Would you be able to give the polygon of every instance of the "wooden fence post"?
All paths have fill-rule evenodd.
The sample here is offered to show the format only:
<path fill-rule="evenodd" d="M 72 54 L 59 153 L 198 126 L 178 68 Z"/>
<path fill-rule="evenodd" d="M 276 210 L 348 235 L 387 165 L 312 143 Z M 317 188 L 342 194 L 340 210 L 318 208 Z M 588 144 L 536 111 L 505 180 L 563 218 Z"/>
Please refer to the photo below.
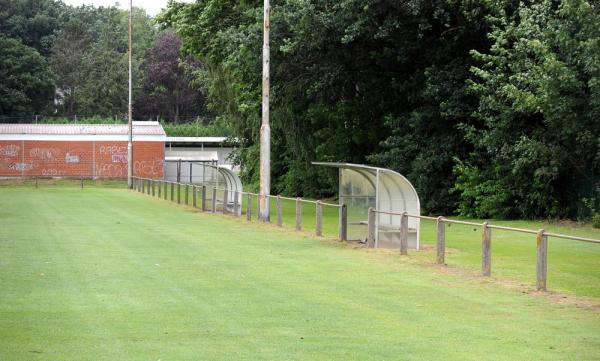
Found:
<path fill-rule="evenodd" d="M 235 217 L 239 216 L 238 208 L 239 206 L 239 191 L 235 190 L 237 191 L 234 191 L 234 197 L 233 204 L 234 202 L 233 211 Z"/>
<path fill-rule="evenodd" d="M 315 232 L 317 237 L 323 236 L 322 235 L 322 204 L 320 200 L 316 200 L 316 217 Z"/>
<path fill-rule="evenodd" d="M 282 225 L 282 204 L 281 197 L 279 194 L 276 199 L 276 203 L 277 219 L 277 226 L 281 227 Z"/>
<path fill-rule="evenodd" d="M 204 213 L 207 210 L 206 205 L 206 185 L 202 185 L 201 194 L 201 209 Z"/>
<path fill-rule="evenodd" d="M 295 219 L 295 229 L 296 231 L 300 231 L 301 229 L 302 215 L 302 207 L 301 198 L 298 197 L 296 200 Z"/>
<path fill-rule="evenodd" d="M 251 221 L 252 205 L 252 197 L 251 193 L 247 193 L 246 208 L 246 219 L 247 221 Z"/>
<path fill-rule="evenodd" d="M 437 217 L 437 255 L 436 264 L 445 264 L 445 224 L 442 216 Z"/>
<path fill-rule="evenodd" d="M 197 187 L 193 185 L 192 188 L 192 204 L 194 208 L 197 208 Z"/>
<path fill-rule="evenodd" d="M 340 206 L 339 213 L 339 238 L 342 242 L 347 240 L 347 207 L 344 203 Z"/>
<path fill-rule="evenodd" d="M 260 193 L 258 193 L 257 196 L 257 217 L 257 221 L 261 221 L 261 220 L 260 213 L 261 215 L 260 206 Z"/>
<path fill-rule="evenodd" d="M 488 227 L 488 223 L 484 222 L 483 226 L 482 241 L 482 276 L 491 276 L 491 239 L 492 235 L 491 232 L 491 228 Z"/>
<path fill-rule="evenodd" d="M 227 214 L 228 212 L 228 192 L 227 188 L 224 188 L 223 195 L 223 214 Z"/>
<path fill-rule="evenodd" d="M 403 212 L 401 218 L 400 240 L 400 251 L 401 255 L 407 255 L 408 253 L 408 216 L 407 212 Z"/>
<path fill-rule="evenodd" d="M 376 228 L 375 221 L 376 215 L 375 210 L 373 207 L 369 207 L 368 212 L 368 225 L 367 246 L 369 248 L 374 248 L 375 244 L 376 232 Z"/>
<path fill-rule="evenodd" d="M 216 213 L 217 199 L 217 188 L 215 187 L 213 187 L 212 194 L 212 213 Z"/>
<path fill-rule="evenodd" d="M 537 235 L 537 262 L 536 273 L 537 277 L 536 288 L 539 291 L 546 291 L 547 271 L 547 262 L 548 240 L 548 236 L 544 234 L 544 230 L 540 229 Z"/>

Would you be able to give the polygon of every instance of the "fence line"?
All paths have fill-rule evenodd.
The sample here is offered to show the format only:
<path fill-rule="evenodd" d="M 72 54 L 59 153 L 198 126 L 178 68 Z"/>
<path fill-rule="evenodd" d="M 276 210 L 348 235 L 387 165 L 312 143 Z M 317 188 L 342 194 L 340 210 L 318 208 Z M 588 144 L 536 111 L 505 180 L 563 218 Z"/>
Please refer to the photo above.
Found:
<path fill-rule="evenodd" d="M 246 221 L 252 221 L 252 205 L 253 197 L 260 197 L 258 193 L 247 192 L 227 189 L 208 184 L 196 184 L 176 182 L 159 179 L 155 179 L 140 177 L 133 177 L 134 184 L 133 188 L 139 192 L 144 193 L 160 198 L 167 200 L 170 185 L 170 200 L 181 205 L 182 189 L 183 185 L 183 203 L 189 206 L 189 187 L 192 187 L 192 206 L 198 209 L 197 198 L 199 193 L 201 198 L 200 209 L 204 212 L 217 213 L 218 203 L 222 205 L 221 213 L 239 216 L 243 213 L 241 208 L 242 204 L 241 200 L 246 196 Z M 316 201 L 290 197 L 267 195 L 267 204 L 271 205 L 269 199 L 274 197 L 276 212 L 276 226 L 283 226 L 283 213 L 282 200 L 288 200 L 296 202 L 295 217 L 295 230 L 302 231 L 302 203 L 315 204 L 315 236 L 323 236 L 323 206 L 338 208 L 338 239 L 347 241 L 347 206 L 325 202 L 318 200 Z M 208 187 L 212 188 L 211 199 L 207 198 L 207 191 Z M 257 202 L 257 215 L 260 214 L 260 202 Z M 222 200 L 217 196 L 218 192 L 222 192 Z M 228 210 L 232 203 L 232 211 Z M 210 209 L 206 206 L 210 203 Z M 154 191 L 157 186 L 158 192 Z M 164 192 L 160 190 L 164 188 Z"/>
<path fill-rule="evenodd" d="M 548 232 L 542 229 L 534 230 L 503 226 L 493 225 L 486 222 L 480 223 L 449 219 L 442 216 L 436 217 L 416 215 L 405 212 L 401 213 L 378 210 L 369 207 L 368 228 L 368 247 L 374 247 L 377 229 L 376 214 L 396 215 L 401 217 L 400 235 L 400 251 L 403 255 L 407 254 L 408 228 L 408 218 L 410 217 L 422 219 L 433 220 L 437 221 L 436 240 L 436 263 L 441 264 L 445 264 L 445 224 L 447 223 L 474 226 L 482 228 L 482 253 L 481 272 L 483 276 L 491 276 L 491 253 L 492 229 L 511 231 L 536 235 L 536 244 L 537 248 L 536 257 L 537 261 L 536 268 L 536 290 L 546 291 L 546 287 L 547 279 L 548 237 L 552 237 L 594 243 L 600 244 L 600 240 Z"/>

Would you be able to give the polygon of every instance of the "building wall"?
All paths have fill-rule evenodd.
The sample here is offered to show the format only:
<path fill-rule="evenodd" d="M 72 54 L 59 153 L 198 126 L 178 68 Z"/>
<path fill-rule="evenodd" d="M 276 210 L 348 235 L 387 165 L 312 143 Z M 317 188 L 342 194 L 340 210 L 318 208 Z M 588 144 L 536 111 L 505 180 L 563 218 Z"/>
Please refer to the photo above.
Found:
<path fill-rule="evenodd" d="M 127 141 L 51 141 L 29 140 L 0 140 L 0 177 L 38 176 L 51 177 L 79 177 L 110 178 L 127 178 Z M 144 177 L 163 178 L 164 142 L 154 141 L 134 141 L 134 175 Z"/>

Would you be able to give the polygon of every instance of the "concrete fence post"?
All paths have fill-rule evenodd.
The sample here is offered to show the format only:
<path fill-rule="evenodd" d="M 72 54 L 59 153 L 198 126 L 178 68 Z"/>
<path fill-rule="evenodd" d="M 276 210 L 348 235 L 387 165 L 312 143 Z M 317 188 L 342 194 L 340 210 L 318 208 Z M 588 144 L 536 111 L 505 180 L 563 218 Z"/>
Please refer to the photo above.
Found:
<path fill-rule="evenodd" d="M 482 276 L 491 276 L 491 238 L 492 240 L 491 228 L 488 227 L 488 223 L 486 221 L 483 225 L 482 240 Z"/>
<path fill-rule="evenodd" d="M 159 180 L 158 183 L 157 196 L 158 198 L 162 198 L 162 186 L 163 188 L 162 183 L 163 183 L 162 180 Z"/>
<path fill-rule="evenodd" d="M 442 216 L 437 217 L 437 243 L 436 245 L 437 253 L 436 264 L 445 264 L 445 224 Z"/>
<path fill-rule="evenodd" d="M 282 225 L 282 203 L 281 196 L 279 195 L 277 195 L 276 202 L 277 221 L 277 226 L 281 227 Z"/>
<path fill-rule="evenodd" d="M 403 255 L 407 255 L 408 253 L 408 216 L 407 212 L 403 212 L 401 218 L 400 240 L 400 254 Z"/>
<path fill-rule="evenodd" d="M 185 199 L 184 201 L 185 205 L 189 205 L 189 184 L 185 184 L 185 190 L 184 195 Z"/>
<path fill-rule="evenodd" d="M 227 214 L 228 212 L 228 193 L 229 193 L 227 188 L 224 188 L 223 193 L 223 214 Z"/>
<path fill-rule="evenodd" d="M 344 204 L 342 204 L 339 209 L 339 239 L 342 241 L 347 241 L 347 206 Z"/>
<path fill-rule="evenodd" d="M 164 200 L 167 200 L 168 194 L 168 182 L 166 181 L 164 181 L 164 195 L 163 193 Z"/>
<path fill-rule="evenodd" d="M 368 212 L 368 225 L 367 246 L 369 248 L 374 248 L 375 246 L 376 230 L 376 213 L 374 208 L 373 207 L 369 207 Z"/>
<path fill-rule="evenodd" d="M 141 193 L 145 193 L 145 184 L 143 180 L 141 180 Z"/>
<path fill-rule="evenodd" d="M 174 184 L 172 181 L 171 184 L 170 191 L 171 189 L 170 199 L 173 203 L 174 199 Z"/>
<path fill-rule="evenodd" d="M 322 203 L 319 199 L 316 202 L 316 209 L 315 232 L 317 237 L 323 236 L 322 235 Z"/>
<path fill-rule="evenodd" d="M 537 275 L 536 289 L 539 291 L 546 291 L 547 271 L 547 266 L 548 236 L 544 234 L 544 229 L 539 229 L 537 236 L 537 258 L 536 277 Z"/>
<path fill-rule="evenodd" d="M 302 218 L 302 205 L 301 198 L 298 197 L 296 200 L 295 217 L 295 229 L 296 231 L 300 231 L 302 227 L 301 228 Z"/>
<path fill-rule="evenodd" d="M 84 187 L 84 182 L 83 177 L 80 177 L 81 181 L 81 189 L 85 188 Z"/>
<path fill-rule="evenodd" d="M 233 198 L 234 196 L 233 203 L 233 211 L 235 217 L 239 216 L 238 207 L 239 209 L 239 191 L 235 190 L 234 193 Z"/>
<path fill-rule="evenodd" d="M 204 212 L 206 212 L 207 208 L 206 201 L 206 185 L 202 185 L 201 194 L 201 210 Z"/>
<path fill-rule="evenodd" d="M 152 186 L 152 195 L 153 197 L 156 196 L 155 187 L 156 189 L 156 182 L 155 180 L 151 180 Z"/>
<path fill-rule="evenodd" d="M 35 187 L 37 190 L 38 186 L 38 179 L 39 178 L 35 177 Z"/>
<path fill-rule="evenodd" d="M 249 193 L 247 193 L 246 208 L 246 219 L 247 221 L 251 221 L 252 205 L 252 195 Z"/>
<path fill-rule="evenodd" d="M 216 213 L 217 203 L 217 188 L 215 187 L 213 187 L 212 194 L 212 213 Z"/>
<path fill-rule="evenodd" d="M 196 186 L 192 186 L 192 204 L 194 208 L 197 208 L 197 188 Z"/>

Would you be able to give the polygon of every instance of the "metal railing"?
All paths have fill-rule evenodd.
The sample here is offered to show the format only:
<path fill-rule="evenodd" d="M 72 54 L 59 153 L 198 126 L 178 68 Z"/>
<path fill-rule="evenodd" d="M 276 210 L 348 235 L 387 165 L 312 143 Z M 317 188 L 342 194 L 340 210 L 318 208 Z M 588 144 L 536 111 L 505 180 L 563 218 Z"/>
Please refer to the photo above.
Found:
<path fill-rule="evenodd" d="M 191 192 L 192 206 L 204 212 L 229 214 L 240 216 L 245 213 L 246 221 L 251 221 L 253 212 L 253 200 L 256 199 L 256 215 L 260 214 L 259 193 L 246 192 L 217 187 L 212 185 L 173 182 L 160 179 L 133 177 L 133 187 L 136 191 L 181 204 L 182 200 L 182 187 L 183 189 L 183 204 L 189 205 L 189 196 Z M 338 239 L 347 241 L 347 206 L 320 201 L 308 200 L 307 199 L 268 195 L 265 203 L 270 205 L 270 199 L 275 198 L 276 218 L 276 226 L 283 227 L 283 200 L 295 201 L 295 231 L 302 231 L 302 216 L 303 204 L 310 204 L 315 206 L 315 236 L 323 237 L 323 207 L 333 207 L 338 208 Z M 242 212 L 242 200 L 245 196 L 246 210 Z M 218 192 L 222 192 L 222 199 L 219 200 Z"/>
<path fill-rule="evenodd" d="M 441 264 L 445 264 L 446 243 L 445 240 L 445 223 L 482 227 L 482 253 L 481 272 L 483 276 L 491 276 L 491 253 L 492 229 L 502 230 L 532 234 L 536 234 L 537 255 L 536 274 L 537 278 L 536 285 L 536 289 L 546 291 L 548 258 L 548 237 L 552 237 L 600 244 L 600 240 L 547 232 L 544 229 L 534 230 L 503 226 L 489 224 L 488 222 L 479 223 L 449 219 L 442 216 L 436 217 L 417 215 L 405 212 L 399 213 L 377 210 L 371 207 L 368 212 L 368 236 L 367 243 L 368 247 L 373 248 L 375 244 L 376 226 L 376 213 L 401 217 L 400 228 L 400 252 L 403 256 L 408 254 L 408 218 L 410 217 L 428 220 L 432 220 L 437 222 L 436 238 L 436 263 Z"/>

